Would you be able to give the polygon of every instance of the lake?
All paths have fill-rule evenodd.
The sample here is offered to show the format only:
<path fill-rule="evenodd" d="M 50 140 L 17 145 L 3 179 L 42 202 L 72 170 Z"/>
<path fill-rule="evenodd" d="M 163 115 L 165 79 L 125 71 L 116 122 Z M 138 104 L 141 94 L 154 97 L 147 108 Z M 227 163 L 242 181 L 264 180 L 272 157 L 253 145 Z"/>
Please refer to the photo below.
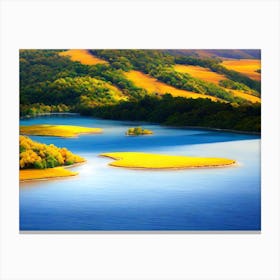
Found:
<path fill-rule="evenodd" d="M 99 127 L 104 129 L 104 133 L 97 135 L 83 135 L 76 138 L 67 138 L 31 136 L 33 140 L 48 144 L 53 144 L 59 147 L 65 147 L 88 160 L 85 164 L 70 169 L 79 172 L 79 176 L 45 181 L 37 181 L 20 183 L 20 230 L 142 230 L 261 230 L 260 144 L 260 139 L 259 135 L 253 135 L 196 129 L 170 128 L 150 123 L 103 120 L 75 115 L 49 115 L 20 121 L 20 125 L 49 124 L 74 125 L 92 127 Z M 112 167 L 108 165 L 113 159 L 98 156 L 103 152 L 135 151 L 164 154 L 209 157 L 224 157 L 234 159 L 238 162 L 237 166 L 226 167 L 176 170 L 137 170 Z M 124 136 L 127 129 L 138 125 L 153 130 L 154 135 L 134 137 Z"/>

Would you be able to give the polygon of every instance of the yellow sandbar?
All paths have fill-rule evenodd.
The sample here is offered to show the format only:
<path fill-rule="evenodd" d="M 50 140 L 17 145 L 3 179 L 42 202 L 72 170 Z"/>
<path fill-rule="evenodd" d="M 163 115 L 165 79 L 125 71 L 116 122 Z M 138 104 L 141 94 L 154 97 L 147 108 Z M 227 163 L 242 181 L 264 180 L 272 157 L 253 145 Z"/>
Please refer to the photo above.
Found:
<path fill-rule="evenodd" d="M 48 179 L 62 177 L 74 176 L 78 174 L 78 172 L 74 172 L 69 170 L 62 167 L 54 167 L 56 168 L 38 169 L 24 169 L 20 170 L 20 174 L 19 175 L 20 181 L 30 180 L 41 179 Z"/>
<path fill-rule="evenodd" d="M 154 169 L 176 169 L 189 168 L 212 167 L 217 167 L 231 165 L 237 162 L 231 159 L 223 158 L 207 158 L 197 157 L 177 156 L 157 154 L 153 154 L 136 152 L 117 152 L 113 153 L 104 153 L 100 156 L 108 157 L 116 160 L 108 164 L 117 167 L 133 168 Z"/>
<path fill-rule="evenodd" d="M 51 125 L 45 124 L 43 125 L 42 125 L 20 126 L 20 134 L 27 135 L 49 136 L 64 137 L 73 137 L 77 136 L 81 134 L 97 134 L 102 133 L 102 129 L 100 128 L 94 128 L 77 126 L 63 125 Z"/>

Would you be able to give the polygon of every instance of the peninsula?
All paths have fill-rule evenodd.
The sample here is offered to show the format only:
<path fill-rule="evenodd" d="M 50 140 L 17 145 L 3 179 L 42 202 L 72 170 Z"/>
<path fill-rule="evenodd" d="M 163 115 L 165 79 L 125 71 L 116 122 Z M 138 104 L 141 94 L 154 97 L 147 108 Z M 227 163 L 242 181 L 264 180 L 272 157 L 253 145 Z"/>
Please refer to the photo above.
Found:
<path fill-rule="evenodd" d="M 78 126 L 62 125 L 54 125 L 42 124 L 42 125 L 20 126 L 20 134 L 25 135 L 33 135 L 44 136 L 65 137 L 75 137 L 81 134 L 98 134 L 102 133 L 103 130 L 100 128 L 95 128 Z"/>
<path fill-rule="evenodd" d="M 108 164 L 117 167 L 131 168 L 140 169 L 183 169 L 188 168 L 219 167 L 232 165 L 236 163 L 236 161 L 232 159 L 222 158 L 210 158 L 196 157 L 178 156 L 158 154 L 153 154 L 137 152 L 117 152 L 113 153 L 104 153 L 100 156 L 108 157 L 116 160 Z"/>

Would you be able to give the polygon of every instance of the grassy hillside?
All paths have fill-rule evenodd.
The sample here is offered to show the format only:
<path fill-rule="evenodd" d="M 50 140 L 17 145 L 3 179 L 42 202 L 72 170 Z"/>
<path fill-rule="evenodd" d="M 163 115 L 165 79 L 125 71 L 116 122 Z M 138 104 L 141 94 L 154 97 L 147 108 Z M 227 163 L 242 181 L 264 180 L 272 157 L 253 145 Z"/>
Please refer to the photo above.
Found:
<path fill-rule="evenodd" d="M 145 74 L 139 71 L 133 70 L 130 71 L 125 73 L 125 76 L 137 86 L 145 89 L 149 93 L 166 94 L 168 93 L 175 97 L 179 96 L 187 98 L 208 98 L 214 101 L 218 101 L 218 98 L 205 94 L 201 94 L 190 91 L 178 89 L 165 83 L 161 82 L 154 78 L 149 76 L 148 74 Z"/>
<path fill-rule="evenodd" d="M 99 58 L 98 58 L 91 54 L 86 50 L 80 49 L 72 49 L 74 50 L 70 50 L 59 52 L 60 57 L 61 56 L 69 56 L 69 58 L 73 61 L 77 61 L 83 64 L 90 65 L 103 64 L 107 64 L 108 62 Z"/>
<path fill-rule="evenodd" d="M 222 89 L 227 91 L 234 96 L 238 97 L 253 103 L 261 103 L 261 99 L 257 96 L 253 96 L 257 93 L 241 83 L 239 86 L 236 82 L 232 83 L 232 87 L 226 88 L 230 84 L 224 82 L 228 81 L 226 76 L 212 71 L 208 68 L 203 67 L 199 66 L 189 65 L 182 65 L 176 64 L 174 67 L 175 71 L 182 73 L 186 73 L 194 77 L 210 83 L 213 83 L 221 87 Z M 261 66 L 256 63 L 252 62 L 254 60 L 250 60 L 250 62 L 246 69 L 248 71 L 250 71 L 254 65 L 258 65 L 257 68 Z M 243 64 L 245 69 L 246 64 L 240 60 L 237 61 L 243 66 Z M 236 88 L 233 88 L 235 84 Z M 254 72 L 259 75 L 261 74 Z"/>
<path fill-rule="evenodd" d="M 175 71 L 182 73 L 185 73 L 190 74 L 190 75 L 205 81 L 208 82 L 213 83 L 218 85 L 221 80 L 225 80 L 226 78 L 225 76 L 212 71 L 208 68 L 198 66 L 188 65 L 182 65 L 176 64 L 174 67 Z"/>
<path fill-rule="evenodd" d="M 225 109 L 238 107 L 248 114 L 247 107 L 255 107 L 254 103 L 260 103 L 260 81 L 254 80 L 243 74 L 223 66 L 223 58 L 219 57 L 211 58 L 200 56 L 197 51 L 193 57 L 179 50 L 172 52 L 164 50 L 20 50 L 20 111 L 22 116 L 53 112 L 76 112 L 88 115 L 103 116 L 102 109 L 105 113 L 108 108 L 120 108 L 118 104 L 139 104 L 148 96 L 152 97 L 159 103 L 166 93 L 171 95 L 168 100 L 173 104 L 180 103 L 177 98 L 195 99 L 194 103 L 190 101 L 189 106 L 194 107 L 187 109 L 192 111 L 197 104 L 207 106 L 199 100 L 203 99 L 216 103 L 227 103 L 231 106 Z M 166 123 L 174 125 L 181 123 L 177 117 Z M 179 114 L 187 113 L 178 108 L 174 109 Z M 251 130 L 248 123 L 241 128 Z M 229 120 L 226 128 L 231 128 L 231 121 Z M 166 112 L 167 116 L 172 117 L 171 112 Z M 119 118 L 114 113 L 111 118 Z M 234 118 L 232 114 L 228 114 L 228 118 Z M 202 120 L 196 124 L 202 126 Z M 199 50 L 203 53 L 207 50 Z M 140 110 L 145 111 L 146 107 Z M 163 111 L 168 110 L 162 107 Z"/>
<path fill-rule="evenodd" d="M 239 96 L 218 85 L 220 78 L 228 79 L 232 82 L 238 82 L 239 84 L 259 93 L 261 84 L 238 72 L 226 68 L 221 65 L 222 59 L 205 59 L 193 57 L 176 55 L 174 56 L 170 55 L 167 51 L 151 50 L 92 50 L 91 53 L 101 58 L 111 62 L 112 66 L 116 67 L 125 71 L 137 70 L 154 78 L 170 86 L 186 91 L 205 95 L 209 95 L 223 100 L 228 102 L 242 104 L 242 103 L 251 102 L 246 96 L 239 95 Z M 182 66 L 193 67 L 190 72 L 182 70 Z M 202 68 L 198 69 L 197 66 L 209 69 L 203 73 Z M 181 67 L 181 71 L 177 71 L 176 69 Z"/>
<path fill-rule="evenodd" d="M 231 70 L 234 70 L 243 74 L 254 80 L 260 81 L 261 77 L 261 74 L 258 72 L 257 71 L 261 69 L 261 61 L 256 59 L 252 60 L 253 59 L 241 59 L 237 60 L 224 60 L 221 64 L 227 68 Z"/>

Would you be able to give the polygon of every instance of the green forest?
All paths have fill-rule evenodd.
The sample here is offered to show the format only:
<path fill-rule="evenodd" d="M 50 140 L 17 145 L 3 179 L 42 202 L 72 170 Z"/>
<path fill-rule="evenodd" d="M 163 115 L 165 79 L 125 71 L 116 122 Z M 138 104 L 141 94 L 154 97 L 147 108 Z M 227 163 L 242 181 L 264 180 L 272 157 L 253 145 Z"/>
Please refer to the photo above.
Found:
<path fill-rule="evenodd" d="M 220 58 L 203 58 L 170 52 L 162 50 L 88 50 L 91 54 L 108 62 L 104 64 L 88 65 L 72 60 L 68 57 L 59 55 L 62 50 L 20 50 L 20 117 L 28 117 L 46 113 L 59 112 L 73 112 L 102 118 L 128 120 L 150 121 L 172 126 L 196 126 L 259 132 L 261 128 L 261 105 L 252 103 L 246 100 L 231 94 L 225 88 L 246 91 L 260 97 L 261 93 L 261 85 L 259 81 L 255 81 L 240 73 L 226 68 L 220 65 Z M 159 95 L 156 91 L 152 94 L 143 88 L 138 87 L 124 75 L 125 71 L 138 70 L 160 81 L 177 88 L 197 93 L 211 95 L 219 98 L 222 102 L 215 102 L 208 99 L 189 99 L 181 97 L 172 97 L 168 92 L 164 95 Z M 221 86 L 201 80 L 186 73 L 176 72 L 173 68 L 174 64 L 195 65 L 206 67 L 215 72 L 225 75 L 227 80 L 221 81 Z"/>

